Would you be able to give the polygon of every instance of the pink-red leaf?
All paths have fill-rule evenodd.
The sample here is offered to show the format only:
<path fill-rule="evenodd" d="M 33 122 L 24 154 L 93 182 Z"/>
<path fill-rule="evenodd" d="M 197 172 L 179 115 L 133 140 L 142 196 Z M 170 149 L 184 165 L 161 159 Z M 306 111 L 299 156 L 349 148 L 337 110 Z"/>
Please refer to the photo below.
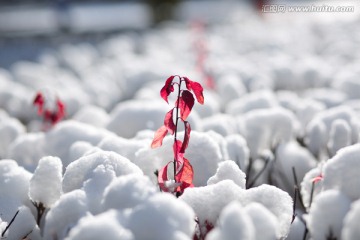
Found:
<path fill-rule="evenodd" d="M 185 158 L 184 159 L 184 163 L 182 168 L 179 172 L 175 177 L 176 182 L 179 182 L 181 185 L 177 188 L 177 192 L 180 192 L 181 195 L 185 189 L 189 187 L 193 187 L 193 175 L 194 175 L 192 166 L 189 161 Z"/>
<path fill-rule="evenodd" d="M 184 123 L 185 129 L 183 143 L 180 150 L 180 153 L 185 153 L 186 148 L 188 147 L 189 139 L 190 139 L 191 127 L 189 122 L 185 121 Z"/>
<path fill-rule="evenodd" d="M 33 103 L 33 105 L 38 106 L 38 115 L 41 115 L 43 112 L 44 98 L 41 92 L 38 92 L 35 97 Z"/>
<path fill-rule="evenodd" d="M 168 104 L 168 97 L 170 94 L 170 93 L 174 91 L 174 86 L 173 88 L 172 82 L 175 76 L 170 76 L 166 81 L 164 86 L 163 87 L 160 91 L 160 95 Z"/>
<path fill-rule="evenodd" d="M 158 177 L 158 183 L 161 190 L 165 192 L 168 192 L 169 190 L 166 186 L 165 182 L 168 181 L 168 174 L 167 176 L 168 169 L 168 165 L 172 162 L 170 162 L 164 166 L 164 167 L 159 170 Z"/>
<path fill-rule="evenodd" d="M 182 94 L 179 100 L 180 116 L 183 121 L 185 121 L 189 115 L 194 105 L 194 98 L 190 91 L 186 90 L 182 91 Z"/>
<path fill-rule="evenodd" d="M 324 179 L 323 178 L 322 174 L 320 174 L 311 180 L 313 181 L 311 182 L 316 183 L 320 181 Z"/>
<path fill-rule="evenodd" d="M 200 104 L 204 104 L 203 88 L 200 83 L 193 81 L 186 77 L 184 77 L 184 80 L 186 84 L 186 88 L 190 91 L 192 90 L 194 93 L 197 100 Z"/>
<path fill-rule="evenodd" d="M 161 126 L 155 133 L 154 138 L 151 145 L 151 148 L 156 148 L 161 146 L 162 144 L 162 142 L 164 138 L 168 132 L 167 127 L 165 126 Z"/>
<path fill-rule="evenodd" d="M 193 91 L 197 100 L 200 104 L 204 104 L 203 88 L 200 83 L 192 81 L 190 82 L 191 88 Z"/>
<path fill-rule="evenodd" d="M 165 116 L 164 122 L 164 126 L 166 126 L 171 135 L 175 133 L 174 132 L 176 128 L 176 127 L 173 120 L 173 109 L 175 108 L 172 109 L 168 112 L 167 113 Z"/>
<path fill-rule="evenodd" d="M 184 162 L 184 158 L 183 156 L 184 154 L 180 152 L 181 148 L 183 144 L 180 140 L 176 140 L 173 145 L 174 157 L 177 165 L 177 169 L 176 172 L 178 172 L 180 171 L 182 167 Z"/>

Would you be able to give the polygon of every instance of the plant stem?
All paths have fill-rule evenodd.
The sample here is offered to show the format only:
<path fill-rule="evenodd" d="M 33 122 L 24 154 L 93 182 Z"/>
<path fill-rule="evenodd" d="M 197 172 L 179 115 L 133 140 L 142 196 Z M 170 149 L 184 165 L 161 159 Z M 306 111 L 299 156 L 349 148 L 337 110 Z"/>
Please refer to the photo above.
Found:
<path fill-rule="evenodd" d="M 178 147 L 176 142 L 177 140 L 178 123 L 179 115 L 179 109 L 180 97 L 181 89 L 182 79 L 183 78 L 179 77 L 178 92 L 176 106 L 176 115 L 175 126 L 174 141 L 176 153 L 179 151 L 177 151 L 177 147 Z M 176 177 L 175 179 L 177 167 L 177 154 L 175 154 L 174 157 L 173 166 L 174 164 L 174 180 L 176 184 Z"/>
<path fill-rule="evenodd" d="M 4 237 L 5 234 L 14 221 L 17 216 L 19 212 L 19 210 L 17 210 L 17 211 L 9 223 L 4 230 L 1 235 L 1 237 Z"/>

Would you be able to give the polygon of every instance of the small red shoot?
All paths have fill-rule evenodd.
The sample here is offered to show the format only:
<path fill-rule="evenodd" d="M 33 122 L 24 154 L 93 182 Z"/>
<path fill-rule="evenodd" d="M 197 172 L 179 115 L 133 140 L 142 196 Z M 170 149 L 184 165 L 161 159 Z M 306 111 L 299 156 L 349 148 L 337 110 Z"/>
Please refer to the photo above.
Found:
<path fill-rule="evenodd" d="M 312 182 L 316 184 L 317 183 L 323 179 L 323 177 L 321 173 L 319 175 L 312 179 Z"/>

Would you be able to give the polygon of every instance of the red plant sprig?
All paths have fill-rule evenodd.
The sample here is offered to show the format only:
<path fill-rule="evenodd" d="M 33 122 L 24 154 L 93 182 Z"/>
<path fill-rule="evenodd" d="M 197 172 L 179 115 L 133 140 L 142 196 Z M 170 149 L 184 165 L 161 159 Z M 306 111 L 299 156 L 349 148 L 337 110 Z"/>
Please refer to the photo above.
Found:
<path fill-rule="evenodd" d="M 65 110 L 65 105 L 57 96 L 53 99 L 49 100 L 49 96 L 45 96 L 45 94 L 41 92 L 38 92 L 35 97 L 33 101 L 33 105 L 38 107 L 38 109 L 37 114 L 42 117 L 45 130 L 49 126 L 47 125 L 53 126 L 64 118 L 66 113 Z"/>
<path fill-rule="evenodd" d="M 193 81 L 186 77 L 181 77 L 177 75 L 172 75 L 165 82 L 165 84 L 160 91 L 160 95 L 168 104 L 168 97 L 175 89 L 175 84 L 178 90 L 175 105 L 171 110 L 166 113 L 164 120 L 164 125 L 159 128 L 155 133 L 151 146 L 153 148 L 160 147 L 165 136 L 169 133 L 174 136 L 173 150 L 174 156 L 174 160 L 169 162 L 163 167 L 162 167 L 158 173 L 158 181 L 160 189 L 165 192 L 170 192 L 174 193 L 178 196 L 182 194 L 185 189 L 193 186 L 193 168 L 189 161 L 184 156 L 184 155 L 189 143 L 191 130 L 190 124 L 187 119 L 195 103 L 195 98 L 200 104 L 204 104 L 203 88 L 200 83 Z M 174 178 L 174 184 L 172 188 L 166 185 L 169 180 L 168 175 L 168 166 L 173 162 Z M 184 134 L 183 141 L 177 140 L 178 126 L 179 120 L 183 122 L 185 131 Z M 182 89 L 182 84 L 185 83 L 186 89 Z M 174 111 L 175 113 L 175 123 L 174 120 Z M 177 77 L 178 81 L 174 81 Z"/>

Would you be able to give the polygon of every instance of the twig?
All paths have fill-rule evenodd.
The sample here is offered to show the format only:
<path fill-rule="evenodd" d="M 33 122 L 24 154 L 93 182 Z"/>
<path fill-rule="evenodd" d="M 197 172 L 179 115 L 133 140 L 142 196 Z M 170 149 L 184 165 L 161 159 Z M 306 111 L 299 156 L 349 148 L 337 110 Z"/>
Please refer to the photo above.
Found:
<path fill-rule="evenodd" d="M 2 233 L 1 237 L 4 237 L 5 234 L 14 221 L 17 216 L 19 212 L 19 210 L 17 210 L 17 211 L 11 220 Z"/>
<path fill-rule="evenodd" d="M 265 170 L 267 166 L 270 161 L 270 159 L 268 156 L 265 160 L 265 162 L 264 166 L 258 173 L 251 182 L 246 182 L 250 184 L 247 184 L 247 188 L 251 188 L 255 183 L 260 176 L 262 175 Z"/>

